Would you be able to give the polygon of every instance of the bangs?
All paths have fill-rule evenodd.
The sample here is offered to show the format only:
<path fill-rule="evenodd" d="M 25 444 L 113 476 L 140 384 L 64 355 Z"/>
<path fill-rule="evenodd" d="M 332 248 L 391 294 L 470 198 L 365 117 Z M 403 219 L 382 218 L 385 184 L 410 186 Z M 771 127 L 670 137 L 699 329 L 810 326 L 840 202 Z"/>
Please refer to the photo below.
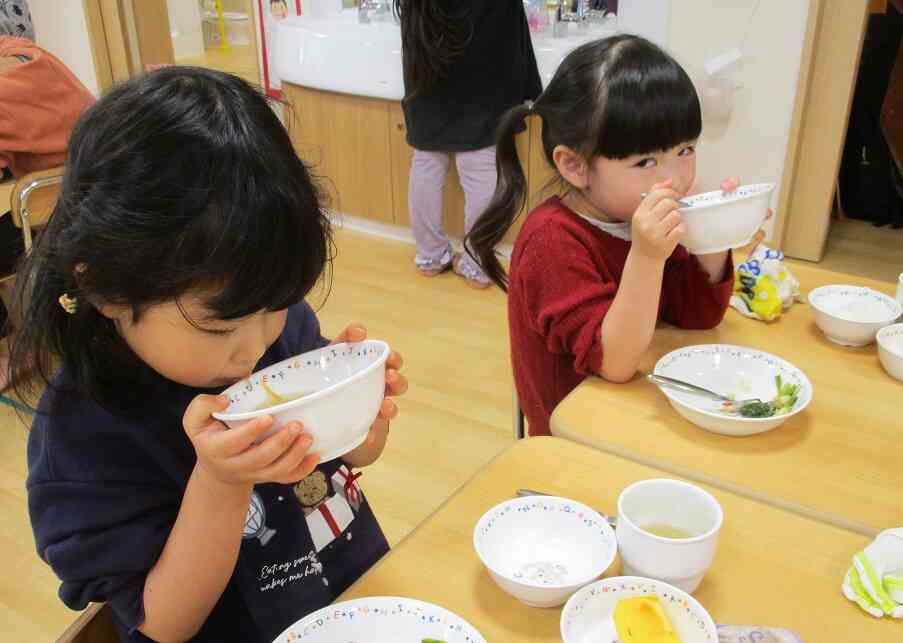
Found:
<path fill-rule="evenodd" d="M 678 64 L 660 50 L 629 51 L 630 47 L 623 47 L 606 78 L 606 99 L 597 137 L 598 142 L 594 154 L 613 159 L 622 159 L 633 155 L 658 152 L 697 139 L 701 132 L 701 112 L 698 96 L 690 78 Z M 633 60 L 628 64 L 623 62 L 629 56 L 638 56 L 643 59 L 639 65 Z"/>
<path fill-rule="evenodd" d="M 321 209 L 318 191 L 302 161 L 295 156 L 283 155 L 279 162 L 249 161 L 252 157 L 243 152 L 234 155 L 223 150 L 218 163 L 188 180 L 177 207 L 177 218 L 187 221 L 173 252 L 166 260 L 174 282 L 160 288 L 161 293 L 211 293 L 202 303 L 216 319 L 227 320 L 241 318 L 263 310 L 281 310 L 299 302 L 314 288 L 330 262 L 332 249 L 330 223 Z"/>

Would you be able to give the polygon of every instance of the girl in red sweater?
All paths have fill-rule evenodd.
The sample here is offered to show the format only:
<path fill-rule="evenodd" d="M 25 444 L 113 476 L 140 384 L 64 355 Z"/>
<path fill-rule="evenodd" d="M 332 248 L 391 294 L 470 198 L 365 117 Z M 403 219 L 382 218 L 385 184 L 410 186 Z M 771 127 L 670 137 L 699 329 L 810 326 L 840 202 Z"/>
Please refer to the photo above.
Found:
<path fill-rule="evenodd" d="M 693 256 L 679 244 L 685 233 L 677 201 L 693 187 L 696 171 L 695 145 L 701 131 L 700 103 L 690 78 L 673 58 L 649 41 L 629 34 L 583 44 L 567 56 L 536 103 L 514 107 L 502 118 L 497 135 L 498 183 L 493 199 L 468 235 L 466 246 L 496 285 L 507 291 L 512 363 L 519 398 L 532 435 L 549 434 L 549 417 L 555 406 L 589 374 L 624 383 L 634 376 L 659 319 L 687 329 L 709 329 L 720 323 L 729 302 L 734 277 L 730 252 Z M 531 212 L 515 243 L 508 279 L 494 250 L 525 204 L 526 180 L 516 152 L 514 136 L 529 114 L 541 118 L 544 155 L 560 176 L 567 191 L 544 202 Z M 738 182 L 729 178 L 721 188 L 735 190 Z"/>

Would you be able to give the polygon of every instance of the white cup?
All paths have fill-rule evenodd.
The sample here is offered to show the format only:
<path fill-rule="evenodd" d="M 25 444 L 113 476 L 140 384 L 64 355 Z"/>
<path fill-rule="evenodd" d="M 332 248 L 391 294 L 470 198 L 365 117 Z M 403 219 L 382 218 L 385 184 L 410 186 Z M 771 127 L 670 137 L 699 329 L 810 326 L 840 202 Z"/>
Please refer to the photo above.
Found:
<path fill-rule="evenodd" d="M 903 273 L 900 273 L 896 293 L 896 300 L 902 304 L 903 304 Z"/>
<path fill-rule="evenodd" d="M 689 593 L 695 591 L 713 560 L 723 519 L 723 509 L 712 495 L 698 487 L 681 481 L 666 479 L 651 479 L 634 483 L 622 491 L 619 497 L 616 534 L 622 562 L 622 574 L 626 576 L 641 576 L 669 583 Z M 676 539 L 655 535 L 640 529 L 652 525 L 666 525 L 688 532 L 693 537 Z"/>

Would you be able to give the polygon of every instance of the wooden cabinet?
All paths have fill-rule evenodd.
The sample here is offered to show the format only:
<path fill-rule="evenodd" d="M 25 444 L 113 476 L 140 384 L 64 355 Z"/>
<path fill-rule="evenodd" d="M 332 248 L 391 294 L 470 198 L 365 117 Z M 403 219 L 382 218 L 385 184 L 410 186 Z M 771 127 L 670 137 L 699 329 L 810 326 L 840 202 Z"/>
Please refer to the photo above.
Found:
<path fill-rule="evenodd" d="M 404 116 L 399 102 L 333 93 L 284 83 L 283 90 L 289 106 L 285 113 L 286 125 L 298 153 L 321 179 L 331 198 L 330 207 L 340 212 L 381 222 L 409 227 L 408 191 L 409 175 L 413 149 L 407 144 Z M 542 156 L 541 142 L 537 137 L 538 119 L 530 118 L 527 130 L 517 137 L 518 154 L 528 180 L 528 208 L 538 202 L 536 186 L 546 183 L 553 174 Z M 447 179 L 444 198 L 444 227 L 449 236 L 460 238 L 464 236 L 464 196 L 455 165 L 452 161 Z M 523 213 L 504 240 L 512 244 L 524 220 Z"/>
<path fill-rule="evenodd" d="M 299 155 L 310 165 L 331 197 L 329 207 L 337 211 L 386 223 L 394 223 L 394 212 L 389 142 L 389 101 L 327 92 L 286 84 L 283 88 L 285 98 L 291 107 L 285 111 L 286 124 Z"/>

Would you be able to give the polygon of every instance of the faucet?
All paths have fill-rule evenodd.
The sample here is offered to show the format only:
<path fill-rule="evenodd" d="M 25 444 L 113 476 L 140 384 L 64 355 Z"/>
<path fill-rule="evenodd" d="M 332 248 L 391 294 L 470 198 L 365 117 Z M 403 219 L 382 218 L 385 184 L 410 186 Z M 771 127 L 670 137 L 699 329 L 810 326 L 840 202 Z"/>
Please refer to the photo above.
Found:
<path fill-rule="evenodd" d="M 591 22 L 603 22 L 608 13 L 601 6 L 600 2 L 588 0 L 547 0 L 547 6 L 550 12 L 553 34 L 554 38 L 561 38 L 567 35 L 567 24 L 575 21 L 579 30 L 585 30 L 589 28 Z"/>
<path fill-rule="evenodd" d="M 389 13 L 391 0 L 360 0 L 358 8 L 358 22 L 362 24 L 371 23 L 373 15 L 381 16 Z"/>

